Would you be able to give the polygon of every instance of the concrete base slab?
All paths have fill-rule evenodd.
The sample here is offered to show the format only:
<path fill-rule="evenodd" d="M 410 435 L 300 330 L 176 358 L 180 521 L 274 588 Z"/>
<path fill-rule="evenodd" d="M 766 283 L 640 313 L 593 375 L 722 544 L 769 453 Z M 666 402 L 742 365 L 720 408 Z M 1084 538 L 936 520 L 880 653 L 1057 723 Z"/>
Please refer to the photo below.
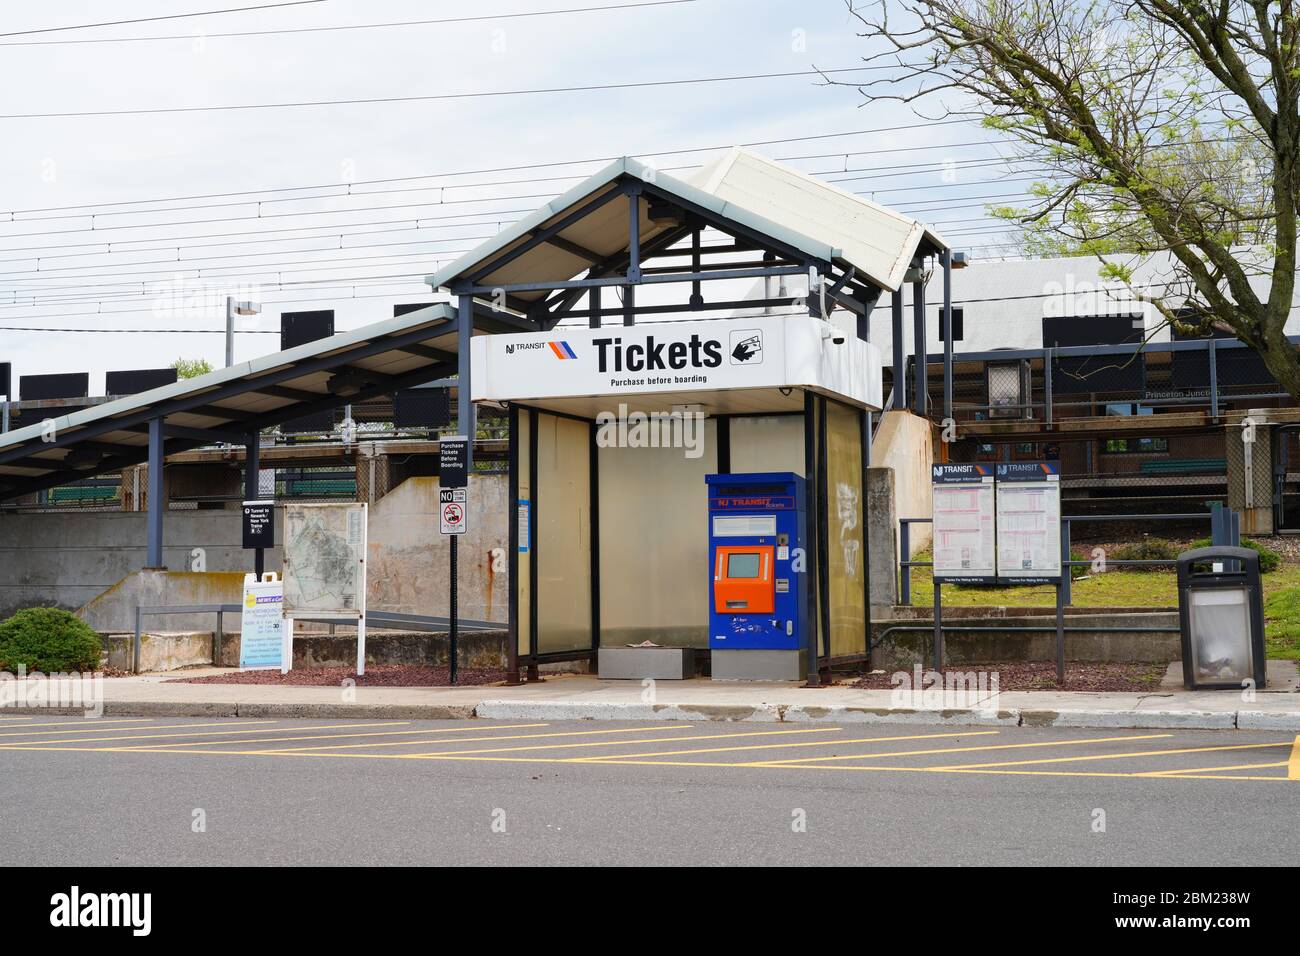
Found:
<path fill-rule="evenodd" d="M 804 651 L 769 650 L 727 650 L 713 649 L 711 653 L 711 676 L 714 681 L 796 681 L 803 680 L 807 674 L 804 664 Z"/>
<path fill-rule="evenodd" d="M 639 680 L 649 679 L 680 680 L 692 678 L 695 674 L 695 654 L 693 648 L 670 647 L 602 647 L 598 654 L 598 669 L 600 679 Z"/>
<path fill-rule="evenodd" d="M 1257 693 L 1300 693 L 1300 661 L 1271 659 L 1266 661 L 1265 678 L 1265 687 L 1257 689 Z M 1169 664 L 1160 686 L 1161 690 L 1184 690 L 1182 664 L 1181 660 L 1174 660 Z M 1235 688 L 1226 693 L 1237 693 Z"/>

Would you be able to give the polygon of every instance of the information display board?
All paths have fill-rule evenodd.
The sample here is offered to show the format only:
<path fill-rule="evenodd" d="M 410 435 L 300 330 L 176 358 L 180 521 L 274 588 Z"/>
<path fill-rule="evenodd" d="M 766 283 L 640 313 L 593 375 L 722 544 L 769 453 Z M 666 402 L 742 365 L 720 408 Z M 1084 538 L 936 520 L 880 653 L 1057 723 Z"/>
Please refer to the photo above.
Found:
<path fill-rule="evenodd" d="M 995 575 L 995 517 L 994 474 L 992 466 L 985 464 L 941 464 L 932 466 L 933 517 L 933 575 L 936 580 L 963 583 L 991 582 Z"/>
<path fill-rule="evenodd" d="M 1013 580 L 1017 583 L 1054 583 L 1060 580 L 1062 570 L 1060 548 L 1060 471 L 1058 462 L 1010 462 L 996 464 L 997 573 L 999 578 Z"/>
<path fill-rule="evenodd" d="M 365 562 L 366 552 L 366 503 L 291 504 L 285 506 L 283 563 L 286 614 L 355 617 L 364 615 L 366 592 Z"/>
<path fill-rule="evenodd" d="M 284 585 L 273 572 L 267 572 L 261 582 L 252 574 L 247 574 L 244 579 L 241 621 L 240 668 L 244 670 L 281 668 L 283 647 L 282 638 Z"/>

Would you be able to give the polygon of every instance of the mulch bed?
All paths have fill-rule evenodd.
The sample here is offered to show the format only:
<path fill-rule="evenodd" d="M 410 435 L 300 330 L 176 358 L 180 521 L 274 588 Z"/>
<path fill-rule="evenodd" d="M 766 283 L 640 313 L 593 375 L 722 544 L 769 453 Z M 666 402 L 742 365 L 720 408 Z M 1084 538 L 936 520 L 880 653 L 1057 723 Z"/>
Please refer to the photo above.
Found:
<path fill-rule="evenodd" d="M 449 668 L 444 666 L 394 665 L 369 665 L 365 674 L 359 677 L 351 667 L 337 666 L 297 668 L 284 675 L 277 670 L 230 671 L 223 674 L 175 679 L 170 682 L 209 684 L 294 685 L 307 686 L 340 686 L 344 680 L 353 680 L 357 686 L 415 687 L 432 686 L 450 686 Z M 482 685 L 504 681 L 507 675 L 503 669 L 459 668 L 457 676 L 457 686 Z"/>
<path fill-rule="evenodd" d="M 973 664 L 949 668 L 944 673 L 966 674 L 972 671 L 998 675 L 998 691 L 1044 691 L 1112 692 L 1152 691 L 1158 688 L 1167 668 L 1161 664 L 1122 662 L 1067 662 L 1065 685 L 1057 685 L 1055 664 L 1051 662 L 1024 662 L 993 664 Z M 863 689 L 893 689 L 892 673 L 869 674 L 851 685 Z"/>

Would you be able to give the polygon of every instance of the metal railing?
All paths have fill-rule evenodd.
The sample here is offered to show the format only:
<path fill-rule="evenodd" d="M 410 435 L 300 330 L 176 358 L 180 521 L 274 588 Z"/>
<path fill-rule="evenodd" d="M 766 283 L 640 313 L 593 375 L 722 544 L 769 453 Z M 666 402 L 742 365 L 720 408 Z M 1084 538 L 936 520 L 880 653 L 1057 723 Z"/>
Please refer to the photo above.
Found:
<path fill-rule="evenodd" d="M 140 673 L 143 624 L 143 617 L 148 616 L 216 613 L 216 629 L 213 636 L 212 664 L 221 667 L 224 630 L 224 617 L 226 613 L 242 614 L 242 607 L 237 604 L 215 604 L 152 606 L 137 606 L 135 610 L 135 628 L 132 652 L 132 673 Z M 368 627 L 386 630 L 448 631 L 450 627 L 450 617 L 444 617 L 380 611 L 367 611 L 365 618 Z M 501 630 L 508 626 L 504 623 L 458 618 L 458 629 L 473 631 Z M 294 622 L 326 623 L 331 625 L 331 634 L 338 619 L 328 619 L 294 616 Z"/>
<path fill-rule="evenodd" d="M 924 357 L 928 403 L 932 417 L 1038 419 L 1050 424 L 1059 417 L 1058 412 L 1089 409 L 1105 403 L 1138 403 L 1151 406 L 1207 407 L 1213 420 L 1222 416 L 1222 403 L 1286 398 L 1290 396 L 1261 365 L 1253 350 L 1242 342 L 1226 339 L 1192 339 L 1134 344 L 1032 348 L 928 354 Z M 1095 387 L 1062 388 L 1061 375 L 1074 375 L 1062 367 L 1062 360 L 1108 359 L 1110 368 L 1131 366 L 1135 375 L 1140 371 L 1141 384 L 1130 387 L 1107 387 L 1099 375 Z M 1012 365 L 1022 363 L 1024 380 L 1016 401 L 992 402 L 987 392 L 986 368 L 990 365 Z M 899 407 L 904 407 L 920 379 L 915 355 L 907 361 L 905 393 L 899 395 Z M 1101 368 L 1079 373 L 1084 383 Z M 959 368 L 979 365 L 978 372 L 959 372 Z M 1292 343 L 1300 344 L 1300 336 L 1290 336 Z M 893 369 L 886 365 L 885 374 L 890 377 Z M 943 401 L 935 401 L 940 388 Z"/>
<path fill-rule="evenodd" d="M 1094 562 L 1090 560 L 1075 560 L 1071 558 L 1071 524 L 1086 522 L 1131 522 L 1150 521 L 1181 522 L 1207 520 L 1211 522 L 1211 538 L 1216 543 L 1231 544 L 1239 539 L 1240 515 L 1220 506 L 1215 506 L 1204 512 L 1166 514 L 1078 515 L 1061 517 L 1062 604 L 1069 606 L 1072 602 L 1070 569 L 1074 567 L 1090 567 Z M 899 601 L 902 606 L 912 606 L 911 567 L 933 567 L 933 561 L 911 561 L 911 524 L 932 523 L 933 518 L 899 518 Z M 1146 559 L 1107 559 L 1106 566 L 1148 567 L 1173 566 L 1174 560 Z"/>

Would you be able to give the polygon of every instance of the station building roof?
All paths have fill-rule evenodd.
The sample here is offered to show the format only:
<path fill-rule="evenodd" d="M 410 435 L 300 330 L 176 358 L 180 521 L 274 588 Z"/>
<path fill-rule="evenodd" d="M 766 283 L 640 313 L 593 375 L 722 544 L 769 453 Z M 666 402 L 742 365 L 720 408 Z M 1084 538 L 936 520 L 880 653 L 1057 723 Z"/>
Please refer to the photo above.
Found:
<path fill-rule="evenodd" d="M 678 224 L 652 217 L 652 207 L 659 196 L 671 196 L 686 205 L 737 224 L 798 251 L 809 259 L 849 268 L 874 285 L 891 292 L 899 287 L 915 255 L 933 254 L 947 247 L 942 238 L 919 222 L 748 150 L 735 149 L 688 179 L 675 178 L 633 158 L 622 157 L 425 280 L 433 287 L 453 290 L 459 282 L 482 286 L 540 283 L 570 279 L 615 258 L 630 247 L 630 212 L 625 202 L 598 202 L 619 193 L 622 183 L 637 179 L 647 186 L 638 203 L 640 241 L 646 245 Z M 519 300 L 534 302 L 548 296 L 550 288 L 518 292 Z"/>
<path fill-rule="evenodd" d="M 0 501 L 138 463 L 147 459 L 150 420 L 162 419 L 167 453 L 218 442 L 243 443 L 250 434 L 300 417 L 427 382 L 455 372 L 458 340 L 455 311 L 447 304 L 440 304 L 216 371 L 0 434 Z"/>

